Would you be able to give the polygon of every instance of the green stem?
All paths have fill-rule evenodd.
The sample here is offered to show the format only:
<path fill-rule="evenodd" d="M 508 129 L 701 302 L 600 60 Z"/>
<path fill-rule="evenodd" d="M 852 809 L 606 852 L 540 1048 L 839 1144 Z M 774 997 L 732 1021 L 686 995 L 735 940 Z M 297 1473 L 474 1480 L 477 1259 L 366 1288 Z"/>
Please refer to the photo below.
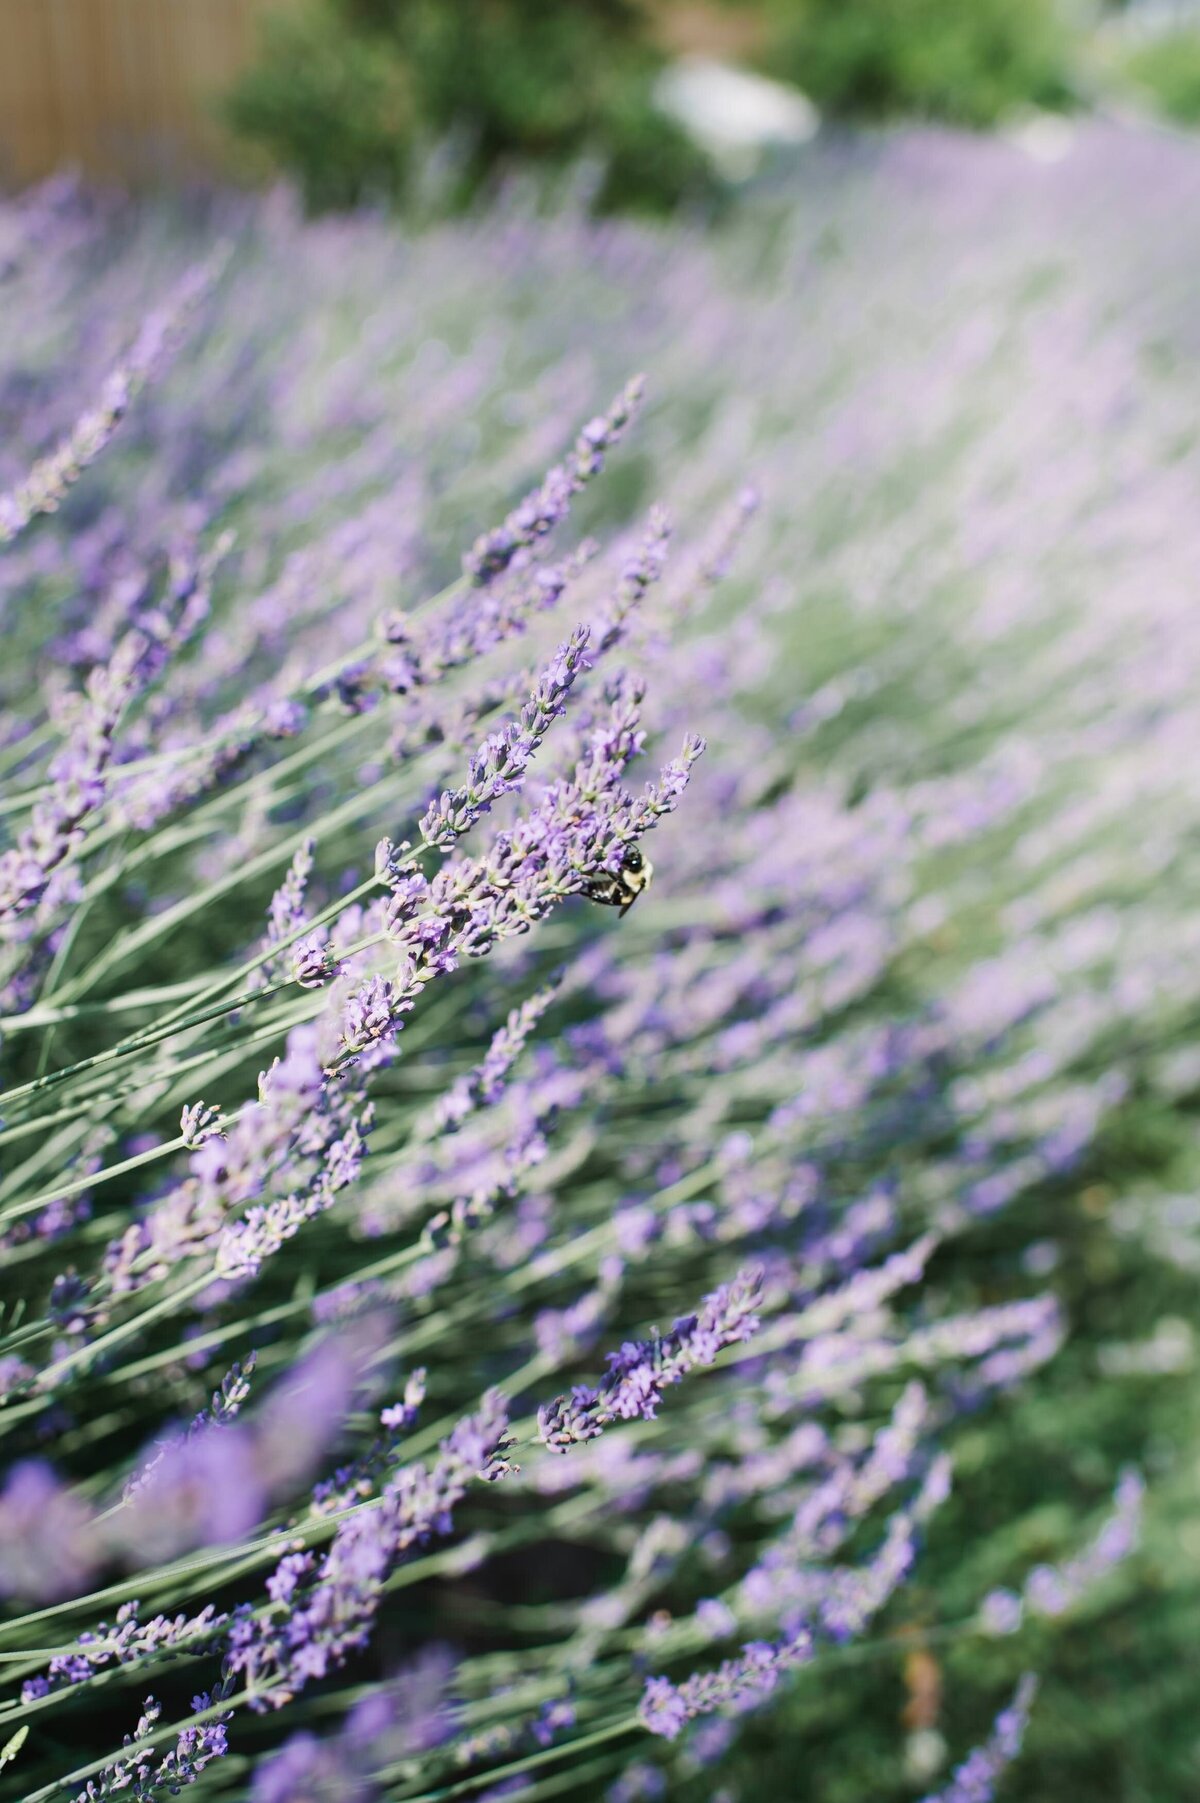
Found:
<path fill-rule="evenodd" d="M 505 1779 L 639 1731 L 644 1731 L 636 1715 L 630 1714 L 591 1733 L 556 1747 L 552 1747 L 513 1762 L 432 1790 L 423 1791 L 408 1798 L 406 1803 L 447 1803 L 451 1799 L 467 1796 L 473 1791 L 493 1785 Z M 37 1803 L 37 1799 L 30 1799 L 28 1803 Z"/>
<path fill-rule="evenodd" d="M 0 1211 L 0 1224 L 45 1207 L 52 1201 L 64 1199 L 91 1189 L 139 1167 L 182 1149 L 187 1142 L 180 1136 L 174 1139 L 105 1168 L 95 1174 L 87 1175 L 55 1187 L 21 1203 Z"/>

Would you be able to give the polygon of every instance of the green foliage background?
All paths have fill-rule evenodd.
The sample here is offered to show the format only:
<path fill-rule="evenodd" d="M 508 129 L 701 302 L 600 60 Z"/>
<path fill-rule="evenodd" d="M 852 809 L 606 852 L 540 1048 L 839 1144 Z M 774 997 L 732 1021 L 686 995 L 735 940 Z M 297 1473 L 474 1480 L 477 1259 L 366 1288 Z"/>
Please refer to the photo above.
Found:
<path fill-rule="evenodd" d="M 1060 106 L 1070 100 L 1069 39 L 1064 20 L 1048 0 L 873 0 L 770 0 L 770 66 L 775 74 L 795 80 L 819 106 L 838 116 L 887 118 L 914 113 L 975 127 L 991 125 L 1021 105 Z"/>
<path fill-rule="evenodd" d="M 493 174 L 515 164 L 565 165 L 593 155 L 598 159 L 597 210 L 660 210 L 685 200 L 712 199 L 716 187 L 706 158 L 683 131 L 652 104 L 651 89 L 661 58 L 649 44 L 644 14 L 627 0 L 419 0 L 315 0 L 303 10 L 276 15 L 268 24 L 261 60 L 228 99 L 228 116 L 237 130 L 264 147 L 297 177 L 311 205 L 346 206 L 371 197 L 418 200 L 423 156 L 436 146 L 443 152 L 437 202 L 452 209 L 472 199 Z"/>
<path fill-rule="evenodd" d="M 1135 94 L 1170 120 L 1185 126 L 1200 125 L 1200 26 L 1166 32 L 1137 45 L 1124 60 L 1123 73 L 1132 84 Z"/>

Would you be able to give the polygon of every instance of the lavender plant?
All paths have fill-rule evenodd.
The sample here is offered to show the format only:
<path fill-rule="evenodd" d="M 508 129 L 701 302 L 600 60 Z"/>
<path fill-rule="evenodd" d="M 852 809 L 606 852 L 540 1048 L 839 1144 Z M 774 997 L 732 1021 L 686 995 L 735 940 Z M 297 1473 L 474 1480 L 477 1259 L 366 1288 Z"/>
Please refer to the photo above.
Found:
<path fill-rule="evenodd" d="M 521 199 L 412 243 L 370 217 L 301 223 L 284 195 L 183 219 L 58 187 L 3 205 L 11 268 L 0 400 L 3 832 L 0 1417 L 0 1742 L 29 1731 L 0 1773 L 2 1796 L 488 1797 L 736 1795 L 740 1749 L 917 1652 L 938 1671 L 865 1780 L 843 1733 L 811 1795 L 1001 1796 L 1034 1696 L 1021 1674 L 1119 1587 L 1140 1535 L 1145 1478 L 1091 1445 L 1070 1509 L 968 1522 L 995 1486 L 1004 1421 L 1049 1395 L 1113 1256 L 1170 1201 L 1148 1157 L 1138 1181 L 1160 1192 L 1108 1231 L 1102 1160 L 1137 1096 L 1179 1123 L 1194 1087 L 1195 674 L 1185 396 L 1144 376 L 1142 334 L 1171 327 L 1171 283 L 1114 323 L 1095 300 L 1104 244 L 1087 202 L 1144 160 L 1158 198 L 1139 220 L 1148 266 L 1170 273 L 1162 221 L 1190 189 L 1190 150 L 1097 134 L 1054 171 L 1005 146 L 960 146 L 899 139 L 870 174 L 829 165 L 796 216 L 750 219 L 727 241 L 523 213 Z M 893 271 L 885 333 L 861 309 L 881 246 Z M 1073 1278 L 1068 1210 L 1080 1203 L 1099 1274 Z M 943 1663 L 968 1733 L 941 1735 Z"/>

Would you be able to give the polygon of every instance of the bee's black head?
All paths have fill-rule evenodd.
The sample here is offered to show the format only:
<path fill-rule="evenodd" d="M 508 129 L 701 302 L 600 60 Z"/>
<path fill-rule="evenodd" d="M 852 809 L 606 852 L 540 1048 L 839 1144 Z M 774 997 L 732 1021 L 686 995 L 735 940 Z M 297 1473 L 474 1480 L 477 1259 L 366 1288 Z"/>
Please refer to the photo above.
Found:
<path fill-rule="evenodd" d="M 624 870 L 635 873 L 641 871 L 644 861 L 641 853 L 636 845 L 632 845 L 625 851 L 622 862 Z"/>

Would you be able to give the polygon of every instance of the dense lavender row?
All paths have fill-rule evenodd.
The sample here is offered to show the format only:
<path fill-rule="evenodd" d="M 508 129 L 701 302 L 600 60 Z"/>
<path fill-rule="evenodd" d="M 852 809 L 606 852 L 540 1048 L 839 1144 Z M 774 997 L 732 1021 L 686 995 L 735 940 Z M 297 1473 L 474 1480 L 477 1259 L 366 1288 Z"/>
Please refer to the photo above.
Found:
<path fill-rule="evenodd" d="M 897 1730 L 891 1794 L 983 1803 L 1018 1753 L 1030 1708 L 1029 1625 L 1088 1609 L 1138 1542 L 1143 1476 L 1114 1468 L 1041 1559 L 1012 1557 L 964 1611 L 905 1607 L 954 1487 L 956 1450 L 1017 1390 L 1039 1384 L 1072 1324 L 1056 1293 L 1053 1221 L 995 1251 L 994 1227 L 1069 1185 L 1134 1087 L 1174 1103 L 1200 1076 L 1178 1047 L 1197 1012 L 1195 487 L 1187 389 L 1147 369 L 1144 342 L 1180 333 L 1164 218 L 1200 219 L 1200 169 L 1181 147 L 1094 134 L 1052 169 L 1004 147 L 915 138 L 823 166 L 795 211 L 769 208 L 717 241 L 528 214 L 516 194 L 493 217 L 410 240 L 370 217 L 303 225 L 283 196 L 178 218 L 55 185 L 0 210 L 7 292 L 0 331 L 2 716 L 0 1227 L 4 1243 L 0 1512 L 3 1796 L 347 1798 L 735 1796 L 738 1734 L 798 1685 L 834 1684 L 847 1656 L 962 1641 L 994 1648 L 995 1693 L 972 1700 L 977 1750 Z M 1121 189 L 1153 195 L 1137 219 L 1147 284 L 1104 291 L 1105 207 Z M 1188 1232 L 1145 1205 L 1172 1257 Z"/>

